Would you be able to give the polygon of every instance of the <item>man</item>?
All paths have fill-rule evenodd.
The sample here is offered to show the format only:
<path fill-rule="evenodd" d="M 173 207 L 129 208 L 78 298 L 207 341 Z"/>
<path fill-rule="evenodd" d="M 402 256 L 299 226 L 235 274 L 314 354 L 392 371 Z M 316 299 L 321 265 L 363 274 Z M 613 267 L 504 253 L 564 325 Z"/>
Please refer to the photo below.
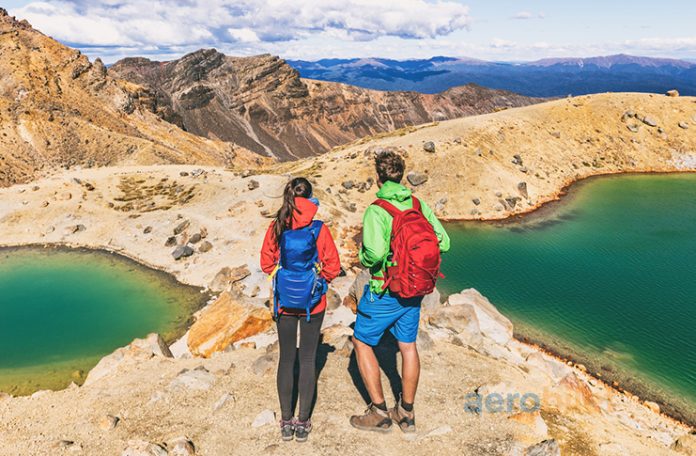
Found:
<path fill-rule="evenodd" d="M 385 288 L 386 266 L 390 259 L 390 246 L 393 218 L 386 209 L 375 204 L 367 208 L 363 221 L 363 242 L 359 255 L 362 265 L 369 269 L 372 275 L 358 306 L 353 340 L 359 370 L 372 402 L 364 415 L 351 417 L 350 422 L 353 427 L 363 430 L 386 432 L 391 430 L 392 422 L 396 422 L 403 432 L 415 432 L 415 415 L 413 407 L 420 373 L 420 362 L 416 344 L 422 295 L 406 299 L 396 295 Z M 413 209 L 412 192 L 401 184 L 404 174 L 404 160 L 396 152 L 386 151 L 376 156 L 376 167 L 379 189 L 377 197 L 389 203 L 401 211 Z M 402 381 L 403 391 L 401 397 L 393 409 L 388 411 L 382 387 L 380 369 L 373 348 L 380 340 L 386 330 L 390 330 L 397 340 L 402 357 Z M 449 251 L 450 239 L 441 224 L 427 205 L 421 202 L 420 210 L 434 230 L 441 252 Z"/>

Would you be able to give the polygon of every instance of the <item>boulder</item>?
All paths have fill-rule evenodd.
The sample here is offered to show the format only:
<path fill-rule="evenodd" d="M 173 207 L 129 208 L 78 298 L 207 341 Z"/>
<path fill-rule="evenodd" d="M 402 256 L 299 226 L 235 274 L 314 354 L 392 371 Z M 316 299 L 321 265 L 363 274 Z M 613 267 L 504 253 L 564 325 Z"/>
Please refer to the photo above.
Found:
<path fill-rule="evenodd" d="M 679 97 L 680 95 L 679 91 L 675 89 L 671 89 L 673 90 L 668 90 L 666 93 L 667 96 L 672 97 Z"/>
<path fill-rule="evenodd" d="M 428 141 L 423 144 L 423 150 L 426 152 L 431 153 L 435 153 L 436 149 L 435 144 L 433 141 Z"/>
<path fill-rule="evenodd" d="M 208 241 L 204 241 L 200 244 L 199 248 L 199 252 L 202 253 L 206 253 L 213 249 L 213 244 Z"/>
<path fill-rule="evenodd" d="M 148 359 L 155 356 L 172 357 L 172 353 L 158 334 L 150 334 L 144 339 L 137 339 L 127 346 L 117 349 L 113 353 L 102 358 L 92 370 L 88 374 L 83 385 L 88 386 L 96 382 L 102 378 L 106 377 L 117 371 L 120 365 L 128 360 L 138 359 L 139 360 Z"/>
<path fill-rule="evenodd" d="M 473 204 L 477 206 L 481 204 L 480 198 L 473 198 L 472 200 Z"/>
<path fill-rule="evenodd" d="M 520 194 L 524 199 L 528 199 L 528 192 L 527 183 L 525 182 L 521 182 L 517 184 L 517 189 Z"/>
<path fill-rule="evenodd" d="M 340 307 L 332 311 L 326 313 L 324 319 L 322 323 L 322 328 L 327 328 L 334 325 L 340 325 L 348 327 L 355 321 L 356 317 L 351 310 L 351 309 L 345 306 L 340 306 Z"/>
<path fill-rule="evenodd" d="M 222 351 L 235 342 L 266 331 L 272 326 L 272 319 L 271 312 L 264 307 L 258 307 L 247 305 L 243 302 L 241 297 L 233 297 L 229 292 L 223 292 L 218 299 L 203 310 L 200 316 L 190 329 L 188 339 L 188 345 L 192 355 L 207 357 L 218 351 Z"/>
<path fill-rule="evenodd" d="M 351 189 L 355 186 L 354 181 L 350 180 L 348 181 L 344 181 L 342 184 L 343 188 L 347 189 L 345 190 L 349 190 Z"/>
<path fill-rule="evenodd" d="M 188 245 L 182 245 L 175 248 L 171 255 L 177 261 L 183 258 L 190 257 L 194 252 L 193 248 Z"/>
<path fill-rule="evenodd" d="M 192 244 L 195 244 L 201 241 L 202 238 L 200 233 L 195 233 L 189 238 L 189 242 Z"/>
<path fill-rule="evenodd" d="M 252 364 L 251 369 L 254 374 L 260 376 L 264 376 L 271 373 L 274 369 L 277 364 L 277 358 L 272 354 L 265 354 L 255 360 Z"/>
<path fill-rule="evenodd" d="M 188 330 L 182 337 L 172 344 L 171 344 L 169 348 L 171 352 L 173 357 L 179 359 L 187 359 L 193 357 L 188 348 Z"/>
<path fill-rule="evenodd" d="M 263 332 L 236 342 L 233 344 L 233 348 L 239 348 L 251 343 L 257 349 L 267 349 L 274 344 L 278 342 L 278 335 L 274 332 L 269 331 L 267 332 Z"/>
<path fill-rule="evenodd" d="M 341 306 L 342 302 L 340 295 L 330 286 L 326 294 L 327 305 L 326 310 L 334 310 Z"/>
<path fill-rule="evenodd" d="M 193 443 L 189 438 L 184 436 L 181 436 L 167 441 L 166 446 L 167 447 L 169 456 L 195 456 L 195 447 Z"/>
<path fill-rule="evenodd" d="M 673 450 L 679 453 L 691 456 L 696 455 L 696 432 L 692 431 L 691 433 L 683 435 L 679 437 L 674 441 L 670 447 Z"/>
<path fill-rule="evenodd" d="M 231 285 L 242 280 L 251 275 L 251 273 L 246 265 L 242 265 L 234 268 L 224 267 L 218 272 L 209 286 L 209 289 L 213 291 L 223 291 L 228 290 Z"/>
<path fill-rule="evenodd" d="M 483 338 L 475 312 L 471 306 L 444 306 L 439 309 L 428 316 L 426 320 L 429 326 L 444 332 L 444 334 L 453 337 L 455 342 L 460 345 L 469 346 L 475 349 L 481 349 L 483 342 Z"/>
<path fill-rule="evenodd" d="M 419 351 L 428 351 L 434 348 L 435 344 L 428 331 L 424 329 L 419 329 L 416 342 Z"/>
<path fill-rule="evenodd" d="M 559 381 L 567 375 L 572 374 L 572 369 L 565 364 L 552 358 L 548 357 L 541 352 L 535 351 L 527 356 L 526 361 L 528 364 L 536 367 L 556 381 Z"/>
<path fill-rule="evenodd" d="M 137 350 L 148 354 L 152 353 L 152 356 L 156 356 L 172 358 L 173 356 L 168 346 L 159 334 L 152 333 L 142 339 L 135 339 L 129 346 L 131 350 Z"/>
<path fill-rule="evenodd" d="M 178 241 L 176 236 L 169 236 L 165 242 L 165 247 L 173 247 L 173 246 L 177 245 Z"/>
<path fill-rule="evenodd" d="M 643 123 L 651 127 L 656 127 L 657 125 L 657 121 L 653 118 L 649 116 L 646 116 L 641 119 Z"/>
<path fill-rule="evenodd" d="M 216 376 L 203 367 L 200 366 L 192 370 L 185 369 L 178 374 L 169 384 L 169 389 L 186 389 L 191 390 L 206 391 L 212 388 L 216 380 Z"/>
<path fill-rule="evenodd" d="M 510 161 L 515 165 L 521 166 L 523 165 L 523 161 L 520 154 L 515 154 L 514 156 L 513 154 L 513 159 Z"/>
<path fill-rule="evenodd" d="M 560 456 L 561 454 L 560 448 L 557 442 L 553 439 L 548 439 L 550 440 L 545 440 L 539 443 L 526 448 L 524 452 L 524 456 Z"/>
<path fill-rule="evenodd" d="M 120 420 L 118 417 L 111 415 L 106 415 L 99 419 L 98 424 L 99 428 L 104 431 L 108 431 L 114 429 L 118 424 Z"/>
<path fill-rule="evenodd" d="M 251 179 L 248 184 L 248 190 L 252 191 L 260 187 L 260 183 L 257 180 Z"/>
<path fill-rule="evenodd" d="M 448 305 L 451 307 L 463 306 L 470 307 L 473 311 L 476 317 L 479 331 L 484 335 L 499 344 L 504 345 L 508 343 L 512 338 L 513 334 L 513 326 L 509 319 L 504 316 L 492 305 L 488 299 L 483 296 L 475 289 L 467 289 L 458 294 L 452 295 L 448 298 Z"/>
<path fill-rule="evenodd" d="M 353 333 L 352 329 L 343 325 L 337 324 L 338 325 L 333 325 L 322 330 L 322 343 L 333 347 L 338 354 L 345 356 L 350 356 L 353 346 L 351 338 Z"/>
<path fill-rule="evenodd" d="M 178 225 L 174 228 L 173 233 L 175 236 L 180 234 L 187 229 L 190 225 L 190 219 L 189 221 L 188 219 L 183 221 Z"/>
<path fill-rule="evenodd" d="M 441 295 L 438 289 L 436 288 L 429 294 L 424 297 L 421 306 L 423 311 L 427 312 L 437 310 L 441 305 Z"/>
<path fill-rule="evenodd" d="M 74 234 L 76 233 L 85 231 L 86 229 L 85 225 L 81 224 L 76 224 L 78 225 L 73 225 L 66 227 L 64 231 L 66 235 Z"/>
<path fill-rule="evenodd" d="M 678 124 L 679 127 L 683 129 L 688 129 L 689 127 L 688 123 L 684 121 L 680 121 Z"/>
<path fill-rule="evenodd" d="M 121 454 L 121 456 L 167 456 L 168 454 L 167 450 L 161 445 L 139 440 L 129 440 L 126 448 Z"/>
<path fill-rule="evenodd" d="M 275 418 L 275 414 L 272 410 L 268 410 L 268 409 L 261 412 L 256 416 L 251 425 L 252 428 L 256 428 L 268 425 L 274 425 L 276 421 Z"/>
<path fill-rule="evenodd" d="M 367 270 L 361 270 L 353 280 L 350 285 L 347 292 L 344 296 L 343 301 L 343 306 L 348 307 L 354 314 L 356 313 L 357 305 L 361 300 L 366 286 L 369 282 L 370 278 L 370 272 Z M 336 285 L 340 278 L 333 281 Z"/>
<path fill-rule="evenodd" d="M 534 443 L 539 441 L 539 439 L 544 439 L 548 437 L 548 427 L 543 419 L 539 410 L 533 411 L 522 411 L 509 416 L 508 419 L 523 425 L 527 429 L 521 437 L 523 441 L 528 444 Z"/>
<path fill-rule="evenodd" d="M 413 172 L 408 173 L 407 178 L 408 182 L 412 185 L 415 186 L 419 186 L 427 182 L 429 177 L 425 174 L 420 172 L 411 171 Z"/>
<path fill-rule="evenodd" d="M 227 392 L 222 394 L 220 398 L 213 404 L 212 408 L 214 412 L 220 410 L 230 399 L 234 400 L 234 396 Z"/>
<path fill-rule="evenodd" d="M 659 414 L 660 412 L 660 405 L 652 401 L 646 401 L 648 400 L 644 401 L 644 406 L 650 410 L 654 413 Z"/>
<path fill-rule="evenodd" d="M 558 384 L 546 391 L 542 400 L 545 406 L 552 407 L 564 412 L 570 410 L 575 410 L 584 413 L 600 413 L 600 408 L 592 392 L 587 384 L 579 378 L 572 372 L 562 378 Z"/>

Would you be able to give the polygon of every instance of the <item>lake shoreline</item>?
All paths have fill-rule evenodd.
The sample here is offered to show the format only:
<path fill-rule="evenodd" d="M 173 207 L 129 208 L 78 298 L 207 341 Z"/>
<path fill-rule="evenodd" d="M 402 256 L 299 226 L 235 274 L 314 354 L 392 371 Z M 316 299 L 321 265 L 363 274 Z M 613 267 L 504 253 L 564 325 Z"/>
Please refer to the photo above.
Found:
<path fill-rule="evenodd" d="M 641 403 L 648 401 L 656 403 L 660 406 L 660 414 L 672 420 L 676 423 L 696 428 L 696 417 L 689 417 L 667 399 L 654 394 L 647 390 L 643 392 L 640 387 L 623 387 L 619 381 L 625 380 L 619 376 L 615 376 L 610 373 L 597 375 L 596 369 L 592 370 L 587 367 L 595 363 L 582 358 L 582 355 L 570 354 L 534 337 L 525 335 L 515 330 L 514 339 L 567 365 L 586 374 L 615 392 L 625 395 L 636 402 Z"/>
<path fill-rule="evenodd" d="M 621 176 L 642 176 L 677 175 L 682 174 L 687 175 L 696 174 L 696 169 L 675 169 L 674 170 L 618 171 L 604 172 L 590 175 L 570 180 L 563 184 L 561 188 L 547 198 L 530 207 L 522 212 L 506 214 L 500 217 L 486 217 L 478 218 L 456 217 L 451 218 L 445 217 L 438 217 L 442 222 L 451 223 L 479 223 L 502 226 L 522 221 L 526 221 L 535 217 L 542 217 L 549 212 L 557 210 L 557 206 L 564 204 L 569 196 L 583 186 L 588 184 L 595 180 Z"/>

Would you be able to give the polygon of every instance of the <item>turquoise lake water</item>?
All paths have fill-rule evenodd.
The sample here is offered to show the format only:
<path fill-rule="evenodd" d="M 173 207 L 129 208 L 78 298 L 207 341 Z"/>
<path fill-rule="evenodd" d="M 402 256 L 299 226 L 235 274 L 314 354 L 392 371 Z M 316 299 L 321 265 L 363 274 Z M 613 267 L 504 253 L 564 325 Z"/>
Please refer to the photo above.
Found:
<path fill-rule="evenodd" d="M 605 177 L 589 180 L 575 186 L 561 203 L 555 203 L 530 216 L 504 224 L 472 223 L 452 223 L 447 226 L 453 240 L 452 251 L 444 258 L 444 273 L 448 276 L 440 285 L 448 294 L 472 287 L 477 289 L 514 322 L 516 332 L 583 363 L 606 378 L 619 381 L 627 389 L 667 404 L 668 411 L 696 423 L 696 174 L 634 175 Z"/>
<path fill-rule="evenodd" d="M 170 339 L 182 333 L 193 310 L 199 307 L 205 298 L 197 289 L 180 285 L 169 276 L 140 266 L 129 260 L 112 254 L 79 250 L 72 251 L 35 248 L 0 249 L 0 390 L 14 394 L 27 394 L 40 389 L 55 389 L 65 387 L 73 380 L 79 383 L 100 358 L 138 337 L 157 332 Z"/>

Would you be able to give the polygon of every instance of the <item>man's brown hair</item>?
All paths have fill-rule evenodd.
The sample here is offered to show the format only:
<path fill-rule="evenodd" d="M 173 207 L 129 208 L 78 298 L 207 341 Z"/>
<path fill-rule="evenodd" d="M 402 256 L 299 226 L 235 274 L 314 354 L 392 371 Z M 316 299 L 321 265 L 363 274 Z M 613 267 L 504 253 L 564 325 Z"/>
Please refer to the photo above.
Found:
<path fill-rule="evenodd" d="M 377 172 L 379 179 L 382 183 L 389 181 L 396 183 L 400 183 L 403 178 L 405 167 L 404 159 L 397 153 L 393 151 L 381 151 L 376 157 L 375 163 Z"/>

